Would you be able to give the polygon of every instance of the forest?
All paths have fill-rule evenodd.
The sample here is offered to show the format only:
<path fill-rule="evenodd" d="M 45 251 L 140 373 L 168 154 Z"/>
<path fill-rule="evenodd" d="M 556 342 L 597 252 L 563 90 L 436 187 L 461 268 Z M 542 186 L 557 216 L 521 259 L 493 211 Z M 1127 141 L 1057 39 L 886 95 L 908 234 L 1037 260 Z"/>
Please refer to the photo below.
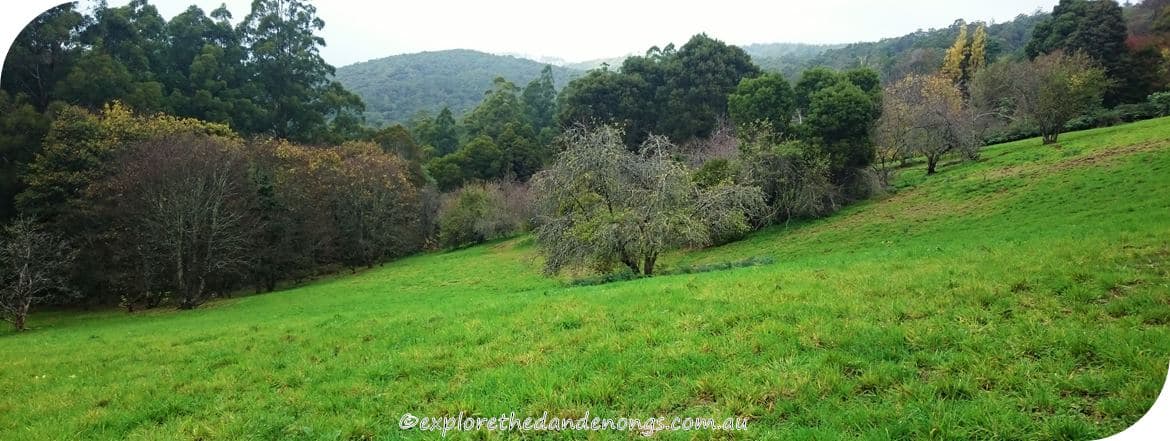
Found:
<path fill-rule="evenodd" d="M 550 274 L 565 268 L 652 275 L 656 257 L 671 250 L 732 242 L 769 225 L 820 217 L 889 190 L 898 167 L 923 158 L 931 175 L 950 160 L 978 160 L 982 145 L 1040 135 L 1050 144 L 1063 132 L 1166 115 L 1170 37 L 1170 4 L 1154 0 L 1125 8 L 1112 1 L 1064 0 L 1049 14 L 1024 17 L 1005 25 L 957 22 L 951 29 L 821 52 L 794 80 L 761 69 L 744 50 L 701 33 L 680 46 L 668 44 L 566 81 L 549 65 L 525 85 L 498 76 L 478 104 L 457 118 L 452 108 L 411 118 L 408 124 L 376 128 L 363 118 L 364 102 L 334 79 L 335 70 L 320 57 L 322 21 L 304 0 L 257 0 L 237 26 L 224 7 L 207 13 L 194 6 L 167 21 L 145 0 L 118 7 L 100 6 L 87 15 L 68 3 L 47 11 L 21 33 L 5 63 L 0 102 L 3 198 L 0 214 L 9 224 L 4 248 L 5 282 L 5 318 L 21 329 L 31 305 L 120 305 L 129 310 L 172 305 L 187 309 L 243 289 L 267 291 L 347 268 L 368 267 L 425 250 L 463 247 L 531 230 L 543 245 Z M 836 68 L 859 51 L 906 54 L 906 47 L 953 36 L 945 51 L 920 57 L 913 49 L 914 68 L 904 68 L 904 59 L 861 56 L 858 66 Z M 797 46 L 773 51 L 809 54 L 814 48 Z M 1035 20 L 1031 33 L 1018 29 Z"/>

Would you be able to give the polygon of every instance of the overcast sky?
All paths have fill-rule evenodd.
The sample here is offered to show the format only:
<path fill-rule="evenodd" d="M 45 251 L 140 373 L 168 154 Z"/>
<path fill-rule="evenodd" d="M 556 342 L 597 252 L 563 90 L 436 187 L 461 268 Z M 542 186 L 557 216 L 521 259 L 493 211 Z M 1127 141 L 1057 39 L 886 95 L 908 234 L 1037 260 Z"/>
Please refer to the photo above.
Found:
<path fill-rule="evenodd" d="M 321 0 L 314 2 L 327 27 L 321 33 L 328 45 L 321 52 L 329 63 L 340 66 L 401 53 L 460 48 L 474 49 L 494 53 L 512 53 L 579 61 L 644 52 L 649 46 L 685 42 L 691 35 L 702 32 L 732 44 L 778 42 L 839 43 L 874 40 L 905 34 L 920 29 L 945 27 L 958 18 L 1001 22 L 1038 9 L 1050 10 L 1057 0 L 800 0 L 747 1 L 743 0 L 714 0 L 703 2 L 620 0 L 581 0 L 563 3 L 547 0 L 510 0 L 466 1 L 421 0 L 393 1 Z M 225 0 L 155 0 L 151 1 L 168 20 L 193 3 L 210 12 Z M 251 0 L 226 0 L 226 4 L 237 22 L 247 14 Z M 111 6 L 125 5 L 130 0 L 109 0 Z M 88 0 L 81 3 L 86 9 L 93 3 Z M 50 4 L 54 1 L 32 1 Z"/>

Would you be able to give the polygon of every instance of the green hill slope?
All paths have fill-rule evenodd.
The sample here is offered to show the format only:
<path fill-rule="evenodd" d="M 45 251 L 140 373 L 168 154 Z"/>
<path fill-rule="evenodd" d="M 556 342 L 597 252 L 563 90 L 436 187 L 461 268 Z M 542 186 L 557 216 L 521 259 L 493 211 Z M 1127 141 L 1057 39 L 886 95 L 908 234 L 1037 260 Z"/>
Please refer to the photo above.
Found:
<path fill-rule="evenodd" d="M 455 252 L 416 256 L 367 272 L 268 295 L 223 300 L 192 312 L 39 314 L 26 334 L 0 336 L 0 391 L 0 439 L 201 439 L 436 438 L 437 434 L 399 431 L 400 414 L 494 416 L 513 411 L 523 415 L 627 417 L 751 417 L 746 439 L 838 438 L 1094 439 L 1123 430 L 1144 414 L 1159 393 L 1170 357 L 1170 118 L 1065 135 L 1059 148 L 1031 140 L 989 147 L 979 163 L 952 165 L 928 179 L 919 168 L 904 171 L 896 194 L 849 208 L 828 219 L 762 232 L 734 245 L 672 256 L 666 265 L 771 256 L 777 263 L 756 267 L 577 288 L 543 277 L 531 239 L 522 238 Z M 658 433 L 660 439 L 706 439 L 716 434 Z M 600 439 L 629 439 L 630 433 L 601 432 Z"/>
<path fill-rule="evenodd" d="M 376 124 L 406 121 L 420 111 L 428 111 L 435 115 L 446 105 L 458 115 L 475 107 L 482 99 L 485 91 L 491 90 L 493 79 L 501 76 L 521 87 L 537 77 L 545 65 L 535 61 L 509 56 L 494 55 L 470 50 L 447 50 L 393 56 L 337 68 L 336 77 L 348 89 L 361 96 L 367 107 L 366 115 L 369 122 Z M 554 77 L 558 90 L 581 72 L 554 66 Z"/>

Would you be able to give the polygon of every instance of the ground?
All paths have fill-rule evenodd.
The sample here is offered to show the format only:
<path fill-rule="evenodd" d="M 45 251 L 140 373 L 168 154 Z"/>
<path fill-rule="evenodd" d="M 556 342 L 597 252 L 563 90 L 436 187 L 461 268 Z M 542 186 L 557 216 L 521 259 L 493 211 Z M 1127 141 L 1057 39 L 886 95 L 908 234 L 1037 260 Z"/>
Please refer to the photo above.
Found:
<path fill-rule="evenodd" d="M 1170 118 L 1065 135 L 1056 147 L 1031 140 L 989 147 L 977 163 L 947 164 L 931 177 L 920 166 L 902 172 L 896 192 L 846 209 L 828 219 L 773 228 L 731 245 L 667 256 L 665 267 L 769 257 L 771 265 L 579 287 L 543 275 L 532 239 L 523 237 L 460 251 L 416 256 L 353 276 L 340 276 L 283 292 L 218 301 L 196 311 L 43 313 L 33 316 L 29 333 L 0 335 L 0 439 L 433 439 L 438 434 L 400 431 L 399 415 L 497 414 L 633 417 L 665 416 L 750 417 L 747 433 L 657 433 L 655 439 L 904 439 L 1093 439 L 1119 432 L 1140 419 L 1161 390 L 1170 360 Z M 527 438 L 630 439 L 633 433 L 527 434 Z M 512 439 L 519 434 L 452 433 L 451 439 Z"/>

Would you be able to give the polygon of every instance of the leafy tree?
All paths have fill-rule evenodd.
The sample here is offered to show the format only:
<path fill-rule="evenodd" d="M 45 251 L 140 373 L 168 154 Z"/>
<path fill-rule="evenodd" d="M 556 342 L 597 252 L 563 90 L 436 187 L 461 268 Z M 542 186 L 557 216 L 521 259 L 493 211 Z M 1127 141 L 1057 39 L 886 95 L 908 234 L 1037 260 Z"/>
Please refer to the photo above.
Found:
<path fill-rule="evenodd" d="M 946 78 L 950 79 L 954 84 L 961 84 L 964 80 L 968 57 L 971 54 L 968 45 L 969 40 L 967 24 L 960 19 L 959 24 L 959 34 L 953 45 L 946 52 L 941 70 L 941 74 Z"/>
<path fill-rule="evenodd" d="M 552 66 L 545 66 L 540 77 L 530 82 L 524 89 L 522 93 L 522 99 L 528 122 L 536 133 L 540 133 L 546 129 L 555 128 L 557 111 L 556 103 L 557 93 L 555 89 Z M 542 138 L 540 142 L 545 143 L 551 142 L 551 138 L 546 140 Z"/>
<path fill-rule="evenodd" d="M 742 126 L 762 122 L 766 122 L 775 130 L 781 133 L 787 132 L 795 113 L 796 102 L 792 88 L 784 78 L 777 74 L 765 74 L 758 77 L 742 80 L 737 88 L 728 98 L 730 116 L 736 124 Z"/>
<path fill-rule="evenodd" d="M 666 90 L 660 90 L 658 95 L 667 97 L 665 111 L 659 118 L 658 132 L 669 136 L 673 141 L 680 142 L 708 136 L 714 128 L 718 117 L 727 115 L 727 97 L 738 85 L 742 79 L 758 76 L 760 71 L 743 49 L 725 44 L 702 33 L 693 37 L 679 49 L 677 53 L 669 62 L 675 66 L 665 85 Z"/>
<path fill-rule="evenodd" d="M 976 28 L 969 53 L 967 75 L 968 80 L 973 77 L 973 74 L 983 68 L 988 63 L 988 37 L 987 26 L 981 22 Z"/>
<path fill-rule="evenodd" d="M 1124 69 L 1123 57 L 1126 52 L 1127 30 L 1123 10 L 1115 0 L 1061 0 L 1054 8 L 1050 18 L 1038 24 L 1025 50 L 1030 58 L 1059 51 L 1069 54 L 1083 52 L 1102 67 L 1109 78 L 1116 79 Z M 1118 99 L 1111 90 L 1107 101 L 1115 103 Z"/>
<path fill-rule="evenodd" d="M 884 108 L 877 133 L 885 134 L 883 141 L 888 145 L 904 147 L 907 153 L 922 154 L 927 159 L 927 175 L 934 174 L 941 159 L 946 155 L 957 152 L 969 157 L 977 157 L 978 140 L 975 117 L 965 101 L 961 92 L 950 76 L 908 76 L 887 89 L 883 102 Z"/>
<path fill-rule="evenodd" d="M 513 234 L 521 229 L 523 220 L 515 213 L 510 213 L 507 203 L 507 197 L 500 184 L 480 184 L 467 185 L 447 198 L 440 210 L 439 219 L 439 241 L 442 246 L 452 248 L 476 244 Z"/>
<path fill-rule="evenodd" d="M 1107 81 L 1105 72 L 1085 54 L 1066 55 L 1058 52 L 1028 61 L 995 63 L 977 75 L 972 90 L 973 99 L 980 108 L 1008 120 L 1023 122 L 1035 126 L 1040 132 L 1046 145 L 1055 143 L 1069 121 L 1087 111 L 1101 104 Z"/>
<path fill-rule="evenodd" d="M 338 248 L 342 262 L 352 267 L 361 266 L 371 267 L 385 259 L 402 256 L 420 247 L 422 240 L 419 236 L 420 204 L 418 191 L 410 181 L 409 166 L 397 156 L 383 153 L 380 148 L 371 144 L 350 142 L 340 147 L 343 157 L 340 167 L 340 184 L 334 188 L 337 192 L 332 197 L 336 204 L 332 212 L 338 223 Z"/>
<path fill-rule="evenodd" d="M 742 164 L 739 182 L 759 188 L 762 193 L 765 210 L 761 221 L 769 223 L 819 216 L 830 212 L 836 208 L 834 200 L 836 188 L 831 181 L 830 167 L 828 159 L 817 146 L 802 141 L 774 142 L 775 136 L 769 133 L 767 126 L 757 126 L 748 132 L 740 146 Z"/>
<path fill-rule="evenodd" d="M 459 136 L 457 124 L 449 108 L 444 107 L 436 117 L 433 137 L 430 141 L 437 150 L 439 156 L 445 155 L 455 151 L 458 147 L 459 141 Z"/>
<path fill-rule="evenodd" d="M 637 146 L 637 138 L 649 135 L 656 123 L 656 118 L 646 114 L 642 107 L 644 103 L 637 98 L 647 86 L 641 78 L 605 69 L 590 71 L 586 76 L 571 82 L 560 94 L 558 119 L 562 127 L 591 126 L 603 124 L 615 124 L 623 127 L 627 145 Z"/>
<path fill-rule="evenodd" d="M 21 175 L 24 168 L 33 160 L 43 138 L 48 129 L 49 119 L 35 109 L 34 105 L 26 101 L 23 94 L 12 98 L 4 91 L 0 90 L 0 222 L 15 217 L 15 195 L 24 190 L 24 184 Z"/>
<path fill-rule="evenodd" d="M 76 10 L 77 3 L 65 3 L 54 7 L 39 16 L 19 33 L 4 61 L 3 74 L 0 78 L 0 86 L 14 96 L 24 94 L 37 111 L 45 111 L 54 97 L 55 86 L 69 73 L 79 54 L 78 35 L 86 24 L 85 17 Z"/>
<path fill-rule="evenodd" d="M 660 254 L 675 247 L 710 243 L 714 223 L 719 230 L 748 228 L 745 212 L 758 205 L 760 196 L 757 190 L 733 185 L 722 185 L 699 191 L 685 167 L 671 159 L 673 147 L 662 137 L 652 137 L 638 154 L 626 150 L 620 130 L 607 125 L 594 130 L 573 129 L 564 137 L 565 147 L 553 166 L 537 175 L 533 181 L 538 217 L 536 234 L 546 261 L 546 272 L 554 273 L 568 266 L 585 265 L 605 271 L 620 263 L 636 274 L 653 275 Z"/>
<path fill-rule="evenodd" d="M 839 73 L 827 67 L 814 67 L 803 72 L 800 78 L 794 87 L 794 92 L 796 97 L 797 107 L 803 115 L 807 115 L 813 94 L 819 91 L 827 88 L 841 81 Z"/>
<path fill-rule="evenodd" d="M 494 139 L 499 138 L 509 124 L 526 124 L 527 118 L 525 107 L 518 94 L 519 90 L 515 85 L 501 77 L 496 79 L 493 90 L 486 92 L 483 102 L 464 118 L 463 122 L 468 131 L 468 136 L 472 138 L 484 136 Z"/>
<path fill-rule="evenodd" d="M 25 331 L 28 314 L 32 305 L 47 302 L 67 289 L 67 276 L 76 252 L 59 236 L 46 231 L 44 227 L 27 218 L 18 218 L 4 228 L 4 233 L 0 248 L 0 266 L 4 267 L 0 274 L 0 318 L 12 324 L 16 331 Z"/>
<path fill-rule="evenodd" d="M 874 153 L 869 134 L 880 114 L 880 109 L 869 94 L 850 82 L 840 81 L 814 93 L 810 99 L 808 121 L 811 133 L 823 143 L 829 155 L 836 175 L 840 176 L 848 169 L 866 167 L 871 163 Z"/>
<path fill-rule="evenodd" d="M 239 30 L 245 42 L 251 49 L 248 65 L 252 74 L 251 79 L 258 89 L 257 99 L 266 112 L 254 132 L 266 132 L 278 137 L 299 141 L 316 141 L 325 138 L 330 130 L 329 123 L 341 119 L 345 121 L 358 118 L 363 108 L 361 100 L 330 80 L 336 71 L 320 57 L 319 50 L 326 42 L 314 33 L 324 28 L 324 22 L 316 16 L 316 8 L 301 0 L 253 0 L 251 12 L 244 18 Z"/>

